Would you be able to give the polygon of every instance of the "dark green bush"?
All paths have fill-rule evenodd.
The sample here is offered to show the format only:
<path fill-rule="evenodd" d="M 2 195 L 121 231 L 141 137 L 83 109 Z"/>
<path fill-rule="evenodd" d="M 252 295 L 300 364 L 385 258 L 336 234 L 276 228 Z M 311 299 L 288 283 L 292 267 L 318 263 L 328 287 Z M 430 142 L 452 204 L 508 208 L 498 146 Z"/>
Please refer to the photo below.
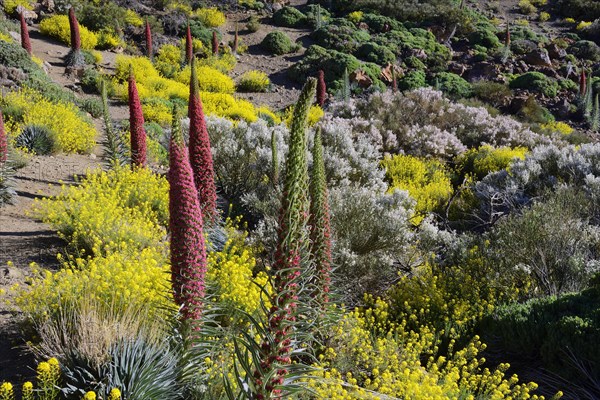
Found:
<path fill-rule="evenodd" d="M 105 1 L 103 2 L 83 2 L 82 6 L 77 15 L 79 22 L 88 28 L 95 31 L 108 28 L 115 30 L 123 28 L 126 24 L 125 19 L 125 13 L 126 9 L 116 4 L 118 3 L 111 1 Z"/>
<path fill-rule="evenodd" d="M 359 68 L 362 64 L 354 56 L 333 50 L 328 50 L 317 45 L 312 45 L 307 50 L 303 58 L 300 62 L 294 64 L 288 71 L 289 76 L 294 80 L 298 82 L 304 82 L 308 77 L 316 75 L 319 70 L 323 70 L 325 74 L 325 78 L 326 82 L 331 83 L 341 79 L 345 71 L 351 73 Z"/>
<path fill-rule="evenodd" d="M 511 34 L 511 38 L 513 41 L 518 40 L 528 40 L 532 41 L 536 43 L 546 43 L 548 40 L 548 38 L 542 34 L 538 34 L 531 29 L 527 26 L 517 25 L 511 25 L 510 30 Z"/>
<path fill-rule="evenodd" d="M 252 33 L 257 32 L 260 27 L 260 22 L 259 18 L 255 15 L 251 15 L 246 25 L 246 29 L 250 32 Z"/>
<path fill-rule="evenodd" d="M 356 53 L 356 56 L 366 61 L 372 62 L 383 66 L 396 61 L 396 57 L 394 53 L 387 48 L 371 42 L 363 44 Z"/>
<path fill-rule="evenodd" d="M 416 89 L 417 88 L 426 86 L 426 77 L 423 71 L 418 70 L 416 71 L 410 71 L 403 77 L 398 80 L 398 88 L 403 91 Z"/>
<path fill-rule="evenodd" d="M 512 52 L 517 55 L 522 55 L 527 54 L 537 49 L 538 45 L 533 41 L 524 39 L 519 39 L 521 40 L 516 40 L 512 41 L 510 47 Z"/>
<path fill-rule="evenodd" d="M 562 90 L 577 91 L 579 88 L 579 84 L 570 79 L 559 79 L 558 82 L 560 89 Z"/>
<path fill-rule="evenodd" d="M 91 93 L 100 93 L 100 85 L 101 75 L 96 69 L 92 68 L 86 68 L 84 71 L 80 81 L 82 87 L 86 92 Z"/>
<path fill-rule="evenodd" d="M 87 112 L 94 118 L 100 118 L 103 114 L 102 103 L 100 99 L 93 97 L 95 98 L 86 98 L 78 100 L 77 104 L 83 111 Z"/>
<path fill-rule="evenodd" d="M 474 45 L 478 45 L 482 46 L 486 48 L 496 48 L 500 46 L 500 41 L 496 33 L 497 29 L 492 25 L 488 23 L 486 24 L 478 24 L 476 30 L 469 35 L 469 41 Z"/>
<path fill-rule="evenodd" d="M 527 100 L 523 106 L 518 112 L 518 116 L 527 122 L 541 124 L 549 123 L 554 121 L 555 119 L 551 112 L 537 101 L 534 96 L 530 96 Z"/>
<path fill-rule="evenodd" d="M 414 56 L 410 56 L 405 59 L 404 60 L 405 65 L 409 68 L 424 70 L 426 69 L 426 65 L 418 58 Z"/>
<path fill-rule="evenodd" d="M 517 89 L 524 89 L 538 92 L 549 97 L 556 97 L 558 90 L 558 83 L 553 79 L 539 72 L 528 72 L 517 77 L 510 82 L 510 88 Z"/>
<path fill-rule="evenodd" d="M 296 51 L 301 47 L 297 44 L 293 43 L 289 37 L 285 33 L 278 31 L 268 33 L 261 43 L 261 46 L 266 50 L 273 54 L 277 55 L 281 55 L 291 53 Z"/>
<path fill-rule="evenodd" d="M 581 40 L 570 46 L 569 51 L 570 52 L 580 59 L 587 60 L 594 62 L 600 61 L 600 47 L 595 43 L 591 41 L 585 40 Z"/>
<path fill-rule="evenodd" d="M 555 10 L 562 15 L 566 17 L 571 17 L 580 20 L 588 21 L 600 18 L 600 0 L 557 0 L 554 5 Z"/>
<path fill-rule="evenodd" d="M 473 84 L 473 93 L 475 97 L 495 107 L 502 107 L 506 106 L 510 103 L 512 96 L 512 91 L 504 84 L 488 81 L 480 81 Z"/>
<path fill-rule="evenodd" d="M 8 67 L 18 68 L 27 73 L 34 71 L 39 70 L 38 65 L 34 63 L 28 53 L 19 45 L 0 40 L 0 65 Z"/>
<path fill-rule="evenodd" d="M 328 49 L 332 49 L 351 54 L 356 52 L 359 47 L 364 43 L 368 42 L 371 38 L 368 32 L 358 29 L 349 21 L 336 19 L 328 25 L 316 30 L 311 35 L 312 39 L 319 45 Z"/>
<path fill-rule="evenodd" d="M 320 27 L 318 22 L 320 18 L 321 24 L 328 22 L 331 18 L 331 15 L 326 8 L 313 4 L 306 6 L 305 16 L 306 14 L 306 23 L 313 28 L 320 28 Z"/>
<path fill-rule="evenodd" d="M 297 27 L 306 24 L 306 15 L 304 14 L 296 8 L 287 6 L 285 6 L 273 14 L 273 20 L 274 24 L 278 26 L 289 27 Z"/>
<path fill-rule="evenodd" d="M 600 379 L 600 347 L 595 345 L 600 341 L 600 317 L 598 313 L 600 306 L 600 290 L 597 286 L 582 292 L 564 295 L 558 298 L 554 296 L 531 300 L 523 304 L 512 304 L 500 307 L 495 312 L 493 316 L 486 319 L 482 325 L 482 338 L 500 338 L 503 348 L 511 352 L 542 360 L 544 367 L 575 383 L 582 384 L 582 371 L 576 367 L 574 361 L 591 363 L 589 371 L 596 380 Z"/>
<path fill-rule="evenodd" d="M 450 97 L 455 98 L 467 98 L 471 96 L 473 92 L 472 85 L 460 76 L 456 74 L 448 72 L 442 72 L 435 75 L 435 77 L 429 82 L 434 86 Z"/>
<path fill-rule="evenodd" d="M 370 13 L 364 13 L 362 21 L 367 24 L 371 32 L 376 33 L 384 33 L 393 30 L 405 30 L 403 24 L 396 20 L 382 15 Z"/>
<path fill-rule="evenodd" d="M 190 21 L 190 30 L 192 37 L 201 40 L 204 46 L 210 49 L 212 46 L 212 42 L 213 32 L 217 32 L 217 37 L 219 41 L 222 40 L 222 36 L 218 29 L 206 28 L 201 22 L 197 21 Z M 185 30 L 182 31 L 185 32 Z"/>

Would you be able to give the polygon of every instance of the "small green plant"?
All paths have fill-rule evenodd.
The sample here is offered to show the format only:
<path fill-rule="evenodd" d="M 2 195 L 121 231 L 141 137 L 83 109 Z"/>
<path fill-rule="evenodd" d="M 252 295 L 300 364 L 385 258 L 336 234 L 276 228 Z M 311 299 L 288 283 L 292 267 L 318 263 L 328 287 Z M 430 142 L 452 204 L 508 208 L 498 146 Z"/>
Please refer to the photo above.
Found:
<path fill-rule="evenodd" d="M 260 19 L 255 15 L 251 15 L 246 25 L 246 29 L 250 32 L 253 33 L 258 31 L 260 27 Z"/>
<path fill-rule="evenodd" d="M 518 76 L 510 82 L 509 87 L 515 89 L 525 89 L 537 92 L 549 97 L 556 97 L 559 87 L 557 81 L 539 72 L 528 72 Z"/>
<path fill-rule="evenodd" d="M 300 11 L 294 7 L 285 6 L 273 14 L 273 20 L 274 24 L 278 26 L 289 27 L 297 27 L 302 25 L 306 23 L 306 16 Z"/>
<path fill-rule="evenodd" d="M 291 41 L 291 39 L 284 33 L 279 31 L 275 31 L 270 33 L 265 37 L 261 43 L 261 46 L 266 50 L 273 54 L 277 55 L 281 55 L 291 53 L 297 51 L 301 46 Z"/>
<path fill-rule="evenodd" d="M 30 152 L 37 155 L 47 155 L 52 154 L 55 150 L 55 144 L 52 138 L 52 134 L 49 129 L 43 126 L 35 125 L 30 125 L 23 128 L 22 132 L 16 137 L 15 142 L 16 147 L 25 149 Z"/>

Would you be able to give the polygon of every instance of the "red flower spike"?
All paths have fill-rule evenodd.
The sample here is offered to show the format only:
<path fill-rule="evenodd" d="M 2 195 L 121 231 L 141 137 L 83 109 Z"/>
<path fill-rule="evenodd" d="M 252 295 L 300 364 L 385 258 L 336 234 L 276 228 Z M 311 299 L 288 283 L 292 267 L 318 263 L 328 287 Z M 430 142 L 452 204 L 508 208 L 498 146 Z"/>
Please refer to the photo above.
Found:
<path fill-rule="evenodd" d="M 585 72 L 585 69 L 582 68 L 581 74 L 580 77 L 580 95 L 584 97 L 587 89 L 587 80 Z"/>
<path fill-rule="evenodd" d="M 168 174 L 168 179 L 170 184 L 169 195 L 169 210 L 170 214 L 169 225 L 170 234 L 171 276 L 174 298 L 181 307 L 182 320 L 196 322 L 200 320 L 205 291 L 205 277 L 207 266 L 206 252 L 203 231 L 203 220 L 192 171 L 188 156 L 188 151 L 182 138 L 178 119 L 174 110 L 173 115 L 173 127 L 170 145 L 170 168 Z"/>
<path fill-rule="evenodd" d="M 203 111 L 203 106 L 201 101 L 195 64 L 195 59 L 192 57 L 191 66 L 190 95 L 188 109 L 188 115 L 190 119 L 189 146 L 189 156 L 193 172 L 201 209 L 205 221 L 209 222 L 213 222 L 217 215 L 216 200 L 217 202 L 216 188 L 214 180 L 214 169 L 209 136 Z"/>
<path fill-rule="evenodd" d="M 188 22 L 187 26 L 186 37 L 186 44 L 185 42 L 186 48 L 186 61 L 190 64 L 193 56 L 193 43 L 190 26 Z"/>
<path fill-rule="evenodd" d="M 7 161 L 8 151 L 8 141 L 6 132 L 4 126 L 2 112 L 0 109 L 0 164 L 4 163 Z"/>
<path fill-rule="evenodd" d="M 23 13 L 20 13 L 20 21 L 21 39 L 21 43 L 23 50 L 24 48 L 31 57 L 32 54 L 32 49 L 28 28 Z"/>
<path fill-rule="evenodd" d="M 323 70 L 319 70 L 318 74 L 317 91 L 317 104 L 321 107 L 323 107 L 325 103 L 327 95 L 326 89 L 326 85 L 324 76 L 324 72 Z"/>
<path fill-rule="evenodd" d="M 212 52 L 213 56 L 217 56 L 219 52 L 219 45 L 216 31 L 213 31 L 212 38 Z"/>
<path fill-rule="evenodd" d="M 131 154 L 131 162 L 133 167 L 138 166 L 142 167 L 146 165 L 146 134 L 144 126 L 144 119 L 134 75 L 131 68 L 128 83 L 129 104 L 130 116 L 130 132 Z"/>
<path fill-rule="evenodd" d="M 145 32 L 146 48 L 147 52 L 147 56 L 152 60 L 153 56 L 153 45 L 151 29 L 147 18 L 146 17 Z"/>
<path fill-rule="evenodd" d="M 73 6 L 69 10 L 69 23 L 70 27 L 71 49 L 75 51 L 80 50 L 81 46 L 81 40 L 79 28 L 79 24 L 74 11 Z"/>

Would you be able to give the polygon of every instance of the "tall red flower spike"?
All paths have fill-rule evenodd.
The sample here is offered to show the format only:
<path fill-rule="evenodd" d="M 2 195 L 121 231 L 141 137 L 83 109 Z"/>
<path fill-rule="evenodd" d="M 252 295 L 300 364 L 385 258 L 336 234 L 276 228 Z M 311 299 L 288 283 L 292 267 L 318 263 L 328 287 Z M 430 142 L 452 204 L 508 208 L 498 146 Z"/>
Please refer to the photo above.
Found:
<path fill-rule="evenodd" d="M 81 46 L 81 40 L 79 28 L 79 24 L 74 11 L 73 6 L 69 10 L 69 23 L 70 27 L 71 45 L 71 49 L 75 51 L 80 50 Z"/>
<path fill-rule="evenodd" d="M 195 322 L 200 321 L 205 290 L 205 277 L 207 266 L 206 252 L 203 231 L 203 221 L 192 171 L 188 156 L 188 152 L 182 137 L 178 118 L 174 109 L 173 116 L 173 126 L 170 144 L 170 168 L 168 174 L 168 179 L 170 184 L 169 195 L 169 224 L 170 236 L 171 277 L 174 299 L 181 308 L 181 316 L 184 321 Z"/>
<path fill-rule="evenodd" d="M 190 26 L 188 22 L 186 34 L 186 41 L 185 45 L 186 53 L 186 62 L 191 63 L 191 62 L 193 55 L 193 44 Z"/>
<path fill-rule="evenodd" d="M 145 32 L 145 37 L 146 45 L 147 55 L 152 61 L 153 55 L 153 46 L 151 29 L 147 18 L 146 17 Z"/>
<path fill-rule="evenodd" d="M 215 56 L 217 56 L 219 52 L 219 45 L 216 31 L 213 31 L 212 38 L 212 54 Z"/>
<path fill-rule="evenodd" d="M 31 54 L 32 56 L 32 50 L 29 33 L 26 21 L 25 20 L 23 13 L 21 11 L 20 16 L 20 20 L 21 40 L 22 48 L 26 50 L 30 56 Z"/>
<path fill-rule="evenodd" d="M 581 74 L 580 77 L 580 83 L 579 81 L 580 86 L 579 87 L 581 96 L 585 96 L 587 87 L 587 81 L 585 71 L 586 70 L 582 68 Z"/>
<path fill-rule="evenodd" d="M 188 109 L 188 115 L 190 119 L 189 144 L 190 160 L 193 172 L 201 209 L 204 219 L 211 222 L 215 220 L 217 213 L 216 201 L 217 199 L 212 156 L 209 136 L 206 124 L 198 83 L 197 74 L 194 57 L 192 57 L 191 67 L 190 94 Z"/>
<path fill-rule="evenodd" d="M 146 150 L 146 134 L 144 126 L 144 119 L 141 105 L 132 68 L 130 66 L 130 73 L 128 83 L 129 104 L 130 116 L 130 131 L 131 153 L 131 161 L 132 167 L 138 166 L 141 167 L 145 166 L 147 161 Z"/>
<path fill-rule="evenodd" d="M 5 162 L 7 161 L 8 151 L 8 144 L 7 135 L 4 126 L 2 112 L 0 109 L 0 164 Z"/>
<path fill-rule="evenodd" d="M 507 23 L 506 29 L 505 40 L 505 46 L 508 47 L 509 47 L 511 43 L 511 39 L 510 28 L 509 24 Z"/>
<path fill-rule="evenodd" d="M 326 90 L 326 85 L 324 76 L 324 72 L 323 70 L 319 70 L 318 74 L 317 89 L 317 93 L 316 95 L 317 99 L 317 103 L 320 107 L 324 106 L 327 95 Z"/>

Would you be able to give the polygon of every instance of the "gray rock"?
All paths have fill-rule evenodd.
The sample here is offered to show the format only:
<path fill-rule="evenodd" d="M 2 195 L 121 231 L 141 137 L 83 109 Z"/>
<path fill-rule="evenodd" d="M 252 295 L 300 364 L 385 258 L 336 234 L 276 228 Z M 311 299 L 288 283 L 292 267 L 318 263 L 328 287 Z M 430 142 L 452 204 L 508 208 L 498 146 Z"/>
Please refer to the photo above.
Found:
<path fill-rule="evenodd" d="M 553 43 L 546 47 L 547 52 L 548 50 L 548 55 L 553 59 L 562 59 L 566 57 L 567 53 L 565 49 L 561 48 L 555 44 Z"/>
<path fill-rule="evenodd" d="M 537 49 L 532 51 L 525 55 L 524 60 L 527 64 L 534 66 L 552 66 L 552 63 L 548 54 L 548 52 L 544 49 Z"/>

